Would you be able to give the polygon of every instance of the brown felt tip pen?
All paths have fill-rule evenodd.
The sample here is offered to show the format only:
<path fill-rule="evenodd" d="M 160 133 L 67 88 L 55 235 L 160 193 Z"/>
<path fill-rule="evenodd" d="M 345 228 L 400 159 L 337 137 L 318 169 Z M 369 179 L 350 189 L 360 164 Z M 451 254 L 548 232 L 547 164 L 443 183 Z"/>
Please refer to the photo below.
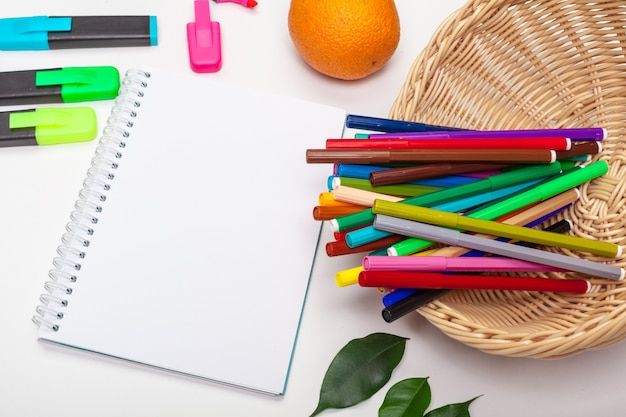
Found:
<path fill-rule="evenodd" d="M 602 146 L 601 142 L 591 141 L 586 142 L 578 142 L 572 146 L 569 150 L 561 151 L 557 151 L 556 154 L 557 159 L 563 159 L 576 157 L 586 155 L 591 155 L 599 153 L 602 151 Z"/>
<path fill-rule="evenodd" d="M 364 164 L 413 163 L 444 162 L 483 162 L 520 163 L 530 164 L 537 163 L 550 163 L 556 161 L 556 152 L 552 150 L 532 149 L 521 149 L 513 151 L 504 149 L 405 149 L 398 150 L 377 149 L 306 149 L 306 163 L 341 163 Z"/>
<path fill-rule="evenodd" d="M 509 164 L 452 163 L 442 163 L 438 164 L 428 164 L 413 166 L 394 168 L 371 172 L 369 177 L 371 184 L 374 186 L 388 185 L 439 177 L 452 174 L 482 171 L 497 170 L 509 166 Z"/>

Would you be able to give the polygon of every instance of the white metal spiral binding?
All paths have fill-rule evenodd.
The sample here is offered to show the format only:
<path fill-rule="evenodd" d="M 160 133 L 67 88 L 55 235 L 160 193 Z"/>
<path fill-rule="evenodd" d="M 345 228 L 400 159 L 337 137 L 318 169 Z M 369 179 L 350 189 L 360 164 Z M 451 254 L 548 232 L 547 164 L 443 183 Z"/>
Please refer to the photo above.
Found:
<path fill-rule="evenodd" d="M 61 244 L 57 249 L 58 256 L 53 259 L 53 266 L 48 275 L 50 280 L 43 285 L 46 291 L 40 297 L 41 305 L 37 306 L 33 321 L 39 326 L 44 326 L 56 332 L 61 328 L 60 322 L 65 315 L 64 309 L 69 305 L 74 285 L 79 279 L 83 261 L 87 258 L 90 242 L 97 230 L 97 225 L 100 215 L 104 211 L 108 192 L 111 188 L 115 177 L 114 171 L 118 168 L 133 127 L 135 118 L 151 74 L 137 69 L 127 71 L 101 137 L 77 200 L 66 227 L 66 232 L 61 239 Z"/>

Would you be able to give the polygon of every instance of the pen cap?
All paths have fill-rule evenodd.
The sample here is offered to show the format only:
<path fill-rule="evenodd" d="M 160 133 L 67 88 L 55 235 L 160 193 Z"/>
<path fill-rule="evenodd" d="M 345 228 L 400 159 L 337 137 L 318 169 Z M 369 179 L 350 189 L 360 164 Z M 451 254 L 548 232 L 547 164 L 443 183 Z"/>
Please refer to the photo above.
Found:
<path fill-rule="evenodd" d="M 34 16 L 32 17 L 6 18 L 0 20 L 0 50 L 45 50 L 49 49 L 48 32 L 53 31 L 66 32 L 71 30 L 72 24 L 71 18 L 62 17 Z"/>
<path fill-rule="evenodd" d="M 212 21 L 210 17 L 210 8 L 208 0 L 196 0 L 194 3 L 195 21 L 187 24 L 187 36 L 190 65 L 193 71 L 198 73 L 217 72 L 221 67 L 222 63 L 221 40 L 220 24 L 216 21 Z"/>
<path fill-rule="evenodd" d="M 62 98 L 64 102 L 68 103 L 88 101 L 113 99 L 117 96 L 120 86 L 120 76 L 119 72 L 115 67 L 107 66 L 100 66 L 96 67 L 69 67 L 56 70 L 40 71 L 36 73 L 36 87 L 47 86 L 60 85 Z"/>
<path fill-rule="evenodd" d="M 10 115 L 9 122 L 10 129 L 30 128 L 34 127 L 37 143 L 40 145 L 50 145 L 68 143 L 89 141 L 93 139 L 97 136 L 97 121 L 95 111 L 91 107 L 42 108 L 31 111 L 14 112 Z"/>

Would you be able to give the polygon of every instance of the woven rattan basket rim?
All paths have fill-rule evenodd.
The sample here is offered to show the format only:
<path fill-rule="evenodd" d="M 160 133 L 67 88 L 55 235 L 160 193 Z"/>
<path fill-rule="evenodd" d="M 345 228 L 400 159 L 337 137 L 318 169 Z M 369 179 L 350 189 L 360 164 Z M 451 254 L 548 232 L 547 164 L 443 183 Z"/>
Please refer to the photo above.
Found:
<path fill-rule="evenodd" d="M 626 3 L 617 1 L 476 1 L 468 2 L 444 21 L 414 62 L 390 111 L 390 118 L 475 129 L 510 129 L 601 126 L 609 131 L 601 153 L 593 158 L 609 162 L 609 173 L 580 187 L 581 197 L 573 206 L 549 222 L 567 218 L 574 222 L 572 234 L 592 239 L 606 240 L 623 246 L 625 237 L 626 160 L 624 134 L 626 112 Z M 419 313 L 449 336 L 465 344 L 492 354 L 541 358 L 559 358 L 612 345 L 626 338 L 626 283 L 592 278 L 592 291 L 584 295 L 575 295 L 489 291 L 455 291 L 419 309 Z M 561 250 L 568 255 L 625 266 L 626 258 L 622 257 L 613 260 Z"/>

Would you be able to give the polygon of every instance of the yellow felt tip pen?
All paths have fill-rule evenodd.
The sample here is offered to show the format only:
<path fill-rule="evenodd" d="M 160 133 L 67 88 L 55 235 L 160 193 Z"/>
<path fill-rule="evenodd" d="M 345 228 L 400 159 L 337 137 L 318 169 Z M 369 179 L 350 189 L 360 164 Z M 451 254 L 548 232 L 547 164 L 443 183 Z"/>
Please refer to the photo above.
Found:
<path fill-rule="evenodd" d="M 619 245 L 604 241 L 599 241 L 568 235 L 550 232 L 492 221 L 473 218 L 429 208 L 377 200 L 372 208 L 374 214 L 381 214 L 416 221 L 433 225 L 513 239 L 544 245 L 570 249 L 612 258 L 620 256 L 622 251 Z"/>

